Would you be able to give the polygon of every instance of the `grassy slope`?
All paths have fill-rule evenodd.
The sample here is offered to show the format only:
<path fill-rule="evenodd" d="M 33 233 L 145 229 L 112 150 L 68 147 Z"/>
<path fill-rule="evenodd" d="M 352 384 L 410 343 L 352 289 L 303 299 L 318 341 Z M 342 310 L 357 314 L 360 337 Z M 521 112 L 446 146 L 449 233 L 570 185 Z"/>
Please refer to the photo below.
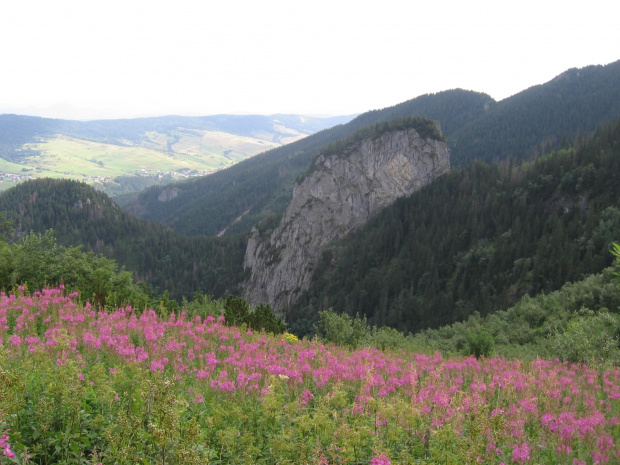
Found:
<path fill-rule="evenodd" d="M 46 138 L 37 143 L 27 144 L 23 147 L 39 154 L 25 157 L 19 164 L 0 159 L 0 171 L 40 178 L 46 177 L 72 179 L 93 183 L 97 181 L 96 177 L 108 177 L 112 179 L 118 176 L 137 176 L 161 172 L 172 173 L 174 180 L 183 178 L 179 171 L 192 171 L 203 174 L 227 167 L 263 151 L 276 147 L 278 144 L 253 138 L 235 135 L 219 131 L 196 131 L 196 134 L 182 134 L 177 141 L 170 144 L 171 152 L 166 149 L 170 138 L 164 134 L 152 133 L 153 142 L 136 146 L 96 142 L 60 135 L 50 138 Z M 0 183 L 0 190 L 6 189 L 15 183 Z"/>

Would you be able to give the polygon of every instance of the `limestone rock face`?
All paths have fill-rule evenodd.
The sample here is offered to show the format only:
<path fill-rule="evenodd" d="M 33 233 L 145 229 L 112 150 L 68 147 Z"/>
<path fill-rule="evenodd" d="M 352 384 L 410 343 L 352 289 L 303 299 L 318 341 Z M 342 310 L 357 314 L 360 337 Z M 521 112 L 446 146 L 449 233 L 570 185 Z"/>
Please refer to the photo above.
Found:
<path fill-rule="evenodd" d="M 282 314 L 310 285 L 313 269 L 324 247 L 328 244 L 343 237 L 363 224 L 377 212 L 394 202 L 399 197 L 409 195 L 450 170 L 448 149 L 445 142 L 430 138 L 424 139 L 412 128 L 383 133 L 380 137 L 364 139 L 349 146 L 341 153 L 329 156 L 319 155 L 313 170 L 302 182 L 295 185 L 292 198 L 279 225 L 269 237 L 261 237 L 257 229 L 253 230 L 246 249 L 244 267 L 251 270 L 251 276 L 244 286 L 244 297 L 254 306 L 264 302 L 270 304 L 276 312 Z"/>

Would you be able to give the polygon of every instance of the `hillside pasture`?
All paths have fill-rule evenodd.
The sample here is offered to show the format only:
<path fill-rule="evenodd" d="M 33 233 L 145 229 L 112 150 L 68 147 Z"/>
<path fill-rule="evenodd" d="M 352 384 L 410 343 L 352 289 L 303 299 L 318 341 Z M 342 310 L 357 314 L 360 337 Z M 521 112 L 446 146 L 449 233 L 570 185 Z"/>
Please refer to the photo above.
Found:
<path fill-rule="evenodd" d="M 24 144 L 22 149 L 25 153 L 34 154 L 25 156 L 16 163 L 0 159 L 0 172 L 5 173 L 6 179 L 0 185 L 1 191 L 28 177 L 73 179 L 86 182 L 103 188 L 112 185 L 116 177 L 154 177 L 165 175 L 168 181 L 182 179 L 191 176 L 205 175 L 230 166 L 257 154 L 279 146 L 278 142 L 217 131 L 180 129 L 167 134 L 151 131 L 146 133 L 140 142 L 124 140 L 117 143 L 88 140 L 64 135 L 42 138 L 37 142 Z"/>

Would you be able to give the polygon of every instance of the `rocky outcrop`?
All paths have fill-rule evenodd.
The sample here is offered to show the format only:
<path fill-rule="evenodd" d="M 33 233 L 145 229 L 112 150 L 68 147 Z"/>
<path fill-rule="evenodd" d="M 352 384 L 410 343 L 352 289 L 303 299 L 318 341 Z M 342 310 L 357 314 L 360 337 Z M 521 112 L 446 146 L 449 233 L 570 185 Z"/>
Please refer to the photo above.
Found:
<path fill-rule="evenodd" d="M 180 191 L 181 190 L 175 187 L 173 188 L 167 188 L 163 190 L 162 191 L 158 196 L 158 201 L 162 202 L 166 202 L 171 200 L 177 197 Z"/>
<path fill-rule="evenodd" d="M 377 137 L 368 137 L 344 147 L 342 152 L 318 157 L 310 174 L 294 187 L 293 196 L 279 225 L 269 237 L 262 237 L 257 229 L 253 229 L 245 254 L 244 267 L 251 270 L 251 276 L 244 286 L 244 297 L 252 304 L 269 303 L 276 312 L 283 313 L 288 305 L 296 300 L 303 291 L 308 289 L 315 264 L 326 245 L 345 236 L 362 225 L 377 212 L 394 202 L 399 197 L 409 195 L 449 170 L 449 154 L 445 143 L 437 138 L 423 138 L 412 128 L 385 132 Z"/>

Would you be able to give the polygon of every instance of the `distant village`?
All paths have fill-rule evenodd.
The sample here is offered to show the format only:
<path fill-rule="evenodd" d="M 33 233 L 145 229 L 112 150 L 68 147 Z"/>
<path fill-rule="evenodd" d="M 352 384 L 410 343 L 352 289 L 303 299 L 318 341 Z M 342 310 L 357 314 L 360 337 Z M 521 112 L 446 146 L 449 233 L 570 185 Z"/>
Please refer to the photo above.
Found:
<path fill-rule="evenodd" d="M 0 183 L 17 183 L 31 179 L 34 179 L 35 176 L 24 174 L 7 173 L 0 171 Z"/>
<path fill-rule="evenodd" d="M 225 168 L 225 166 L 214 170 L 196 170 L 182 169 L 178 171 L 171 171 L 165 172 L 157 169 L 147 168 L 140 169 L 135 175 L 137 177 L 154 177 L 160 180 L 175 180 L 209 175 Z M 29 174 L 12 173 L 0 171 L 0 184 L 17 183 L 37 178 L 35 175 Z M 83 174 L 82 175 L 66 176 L 74 179 L 79 177 L 80 180 L 87 183 L 106 183 L 115 182 L 115 177 L 111 176 L 98 176 Z M 0 188 L 1 191 L 8 186 L 5 186 Z"/>
<path fill-rule="evenodd" d="M 200 171 L 196 170 L 182 169 L 178 171 L 172 171 L 166 172 L 156 169 L 142 168 L 139 175 L 156 176 L 159 178 L 163 178 L 165 176 L 170 176 L 176 178 L 187 178 L 207 175 L 215 172 L 219 170 L 202 170 Z"/>

